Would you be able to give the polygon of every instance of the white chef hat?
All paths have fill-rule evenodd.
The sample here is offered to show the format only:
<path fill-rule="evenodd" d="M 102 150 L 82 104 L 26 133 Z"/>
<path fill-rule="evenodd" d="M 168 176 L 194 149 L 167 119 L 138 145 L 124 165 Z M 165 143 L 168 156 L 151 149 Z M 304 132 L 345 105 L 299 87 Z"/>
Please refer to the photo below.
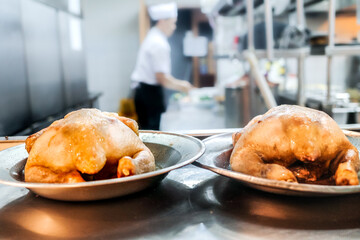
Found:
<path fill-rule="evenodd" d="M 177 6 L 175 2 L 168 2 L 170 3 L 165 3 L 161 4 L 153 5 L 148 8 L 149 14 L 152 20 L 156 21 L 161 19 L 176 18 L 177 18 Z"/>

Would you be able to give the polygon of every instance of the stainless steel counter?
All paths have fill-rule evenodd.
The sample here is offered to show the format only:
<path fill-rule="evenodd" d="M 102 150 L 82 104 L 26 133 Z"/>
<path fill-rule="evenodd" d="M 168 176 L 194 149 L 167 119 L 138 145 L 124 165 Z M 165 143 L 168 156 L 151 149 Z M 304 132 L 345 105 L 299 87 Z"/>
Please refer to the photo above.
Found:
<path fill-rule="evenodd" d="M 283 196 L 262 192 L 245 187 L 241 183 L 190 165 L 173 171 L 155 188 L 124 197 L 102 201 L 86 202 L 65 202 L 50 200 L 37 196 L 25 189 L 0 185 L 0 239 L 211 239 L 318 239 L 360 239 L 360 195 L 351 195 L 339 197 L 313 198 L 307 198 Z"/>

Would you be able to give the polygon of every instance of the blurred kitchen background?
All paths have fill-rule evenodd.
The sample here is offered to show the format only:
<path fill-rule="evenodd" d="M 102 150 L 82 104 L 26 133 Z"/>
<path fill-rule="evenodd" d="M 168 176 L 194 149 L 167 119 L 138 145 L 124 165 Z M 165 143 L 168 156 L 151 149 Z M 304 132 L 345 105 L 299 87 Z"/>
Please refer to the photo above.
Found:
<path fill-rule="evenodd" d="M 177 78 L 189 81 L 197 87 L 188 94 L 165 90 L 167 109 L 162 115 L 160 129 L 166 131 L 223 129 L 243 127 L 253 116 L 266 112 L 272 106 L 283 104 L 297 104 L 325 111 L 335 119 L 343 128 L 356 130 L 360 129 L 360 44 L 360 1 L 350 0 L 264 0 L 177 0 L 178 18 L 176 33 L 168 39 L 172 48 L 172 74 Z M 123 100 L 131 98 L 130 78 L 141 42 L 151 25 L 147 11 L 147 6 L 168 1 L 151 0 L 0 0 L 0 136 L 27 135 L 42 129 L 71 111 L 85 107 L 95 107 L 105 111 L 117 112 L 127 116 L 127 108 Z"/>

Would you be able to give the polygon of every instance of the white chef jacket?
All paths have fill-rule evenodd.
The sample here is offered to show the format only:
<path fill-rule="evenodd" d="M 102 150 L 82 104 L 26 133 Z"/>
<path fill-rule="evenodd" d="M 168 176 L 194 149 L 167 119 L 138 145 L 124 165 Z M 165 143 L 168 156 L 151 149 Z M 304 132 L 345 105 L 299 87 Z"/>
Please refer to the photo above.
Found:
<path fill-rule="evenodd" d="M 170 74 L 171 72 L 171 50 L 166 35 L 160 30 L 156 27 L 152 27 L 143 42 L 141 46 L 137 57 L 137 61 L 133 72 L 130 78 L 136 83 L 141 82 L 152 85 L 159 85 L 155 74 L 161 72 L 161 73 Z"/>

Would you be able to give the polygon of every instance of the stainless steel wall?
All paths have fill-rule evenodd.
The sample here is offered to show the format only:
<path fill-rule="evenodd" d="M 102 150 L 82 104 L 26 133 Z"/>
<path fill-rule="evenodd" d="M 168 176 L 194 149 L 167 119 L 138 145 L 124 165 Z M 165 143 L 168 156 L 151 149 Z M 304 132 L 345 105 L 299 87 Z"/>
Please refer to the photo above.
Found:
<path fill-rule="evenodd" d="M 72 106 L 80 103 L 87 99 L 87 82 L 86 75 L 85 56 L 83 43 L 82 38 L 82 23 L 81 19 L 70 14 L 63 12 L 59 12 L 58 16 L 60 40 L 61 42 L 61 51 L 63 74 L 64 79 L 65 95 L 65 103 L 67 107 Z"/>
<path fill-rule="evenodd" d="M 75 13 L 70 11 L 69 1 L 63 0 L 56 0 L 57 4 L 49 4 L 56 1 L 34 0 L 0 0 L 0 124 L 0 135 L 13 135 L 36 122 L 43 121 L 50 116 L 65 114 L 68 109 L 73 108 L 87 100 L 88 96 L 85 63 L 85 55 L 82 47 L 83 43 L 81 27 L 82 23 L 81 12 Z"/>
<path fill-rule="evenodd" d="M 28 93 L 25 62 L 24 47 L 24 42 L 22 37 L 21 14 L 21 9 L 20 0 L 0 0 L 0 135 L 4 135 L 13 133 L 30 124 L 31 120 L 31 114 L 28 100 L 29 98 Z"/>
<path fill-rule="evenodd" d="M 37 121 L 45 119 L 49 115 L 55 114 L 63 110 L 65 105 L 64 100 L 64 94 L 60 58 L 60 49 L 59 36 L 57 24 L 57 13 L 55 9 L 35 1 L 29 0 L 22 0 L 22 14 L 26 56 L 27 69 L 30 92 L 30 100 L 33 120 Z"/>

